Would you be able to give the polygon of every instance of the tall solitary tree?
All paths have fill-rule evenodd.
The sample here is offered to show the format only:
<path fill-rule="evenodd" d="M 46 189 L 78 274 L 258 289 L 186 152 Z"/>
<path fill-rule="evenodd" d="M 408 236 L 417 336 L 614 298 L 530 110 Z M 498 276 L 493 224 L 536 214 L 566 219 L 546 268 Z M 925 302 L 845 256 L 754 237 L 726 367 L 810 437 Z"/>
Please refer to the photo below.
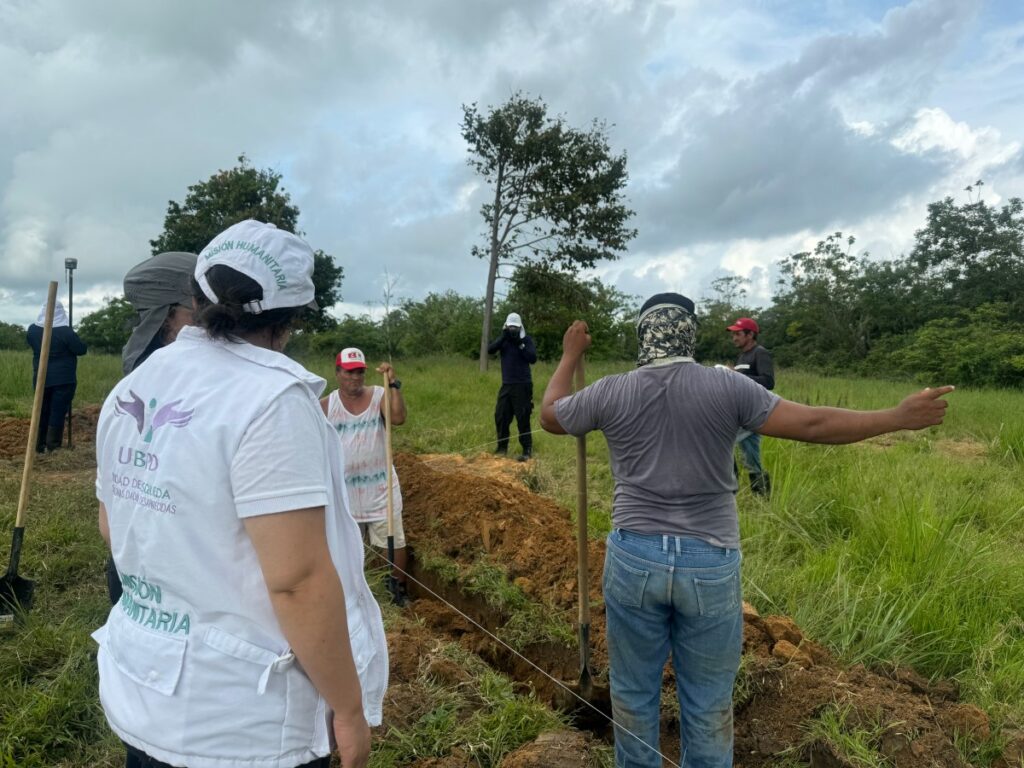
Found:
<path fill-rule="evenodd" d="M 494 304 L 494 291 L 499 265 L 538 262 L 570 272 L 593 266 L 598 260 L 615 259 L 637 232 L 626 225 L 633 213 L 625 204 L 623 190 L 627 181 L 626 156 L 611 154 L 604 123 L 595 120 L 587 131 L 569 127 L 561 116 L 550 117 L 544 100 L 515 93 L 504 104 L 481 113 L 476 104 L 463 105 L 462 134 L 469 147 L 468 163 L 491 186 L 492 198 L 480 208 L 487 227 L 487 246 L 474 246 L 473 254 L 489 262 L 480 350 L 480 371 L 486 370 Z"/>
<path fill-rule="evenodd" d="M 297 226 L 300 212 L 281 185 L 281 174 L 269 169 L 255 169 L 243 153 L 238 158 L 238 165 L 228 170 L 220 170 L 208 179 L 190 186 L 183 203 L 169 201 L 163 232 L 150 242 L 153 255 L 167 251 L 181 251 L 199 253 L 216 235 L 233 224 L 249 219 L 272 223 L 280 229 L 302 235 Z M 304 323 L 306 330 L 325 330 L 336 323 L 326 310 L 341 300 L 340 288 L 343 277 L 343 268 L 337 265 L 331 256 L 318 249 L 315 253 L 313 280 L 318 311 L 310 313 Z"/>

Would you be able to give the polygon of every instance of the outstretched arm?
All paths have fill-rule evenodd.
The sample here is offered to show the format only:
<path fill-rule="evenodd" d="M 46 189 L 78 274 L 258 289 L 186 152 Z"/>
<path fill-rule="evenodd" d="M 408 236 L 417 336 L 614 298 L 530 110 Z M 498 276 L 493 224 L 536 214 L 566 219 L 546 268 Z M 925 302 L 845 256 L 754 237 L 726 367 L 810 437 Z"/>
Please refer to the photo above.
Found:
<path fill-rule="evenodd" d="M 555 401 L 572 394 L 572 379 L 579 361 L 591 343 L 588 326 L 583 320 L 576 320 L 567 330 L 563 337 L 563 354 L 547 386 L 543 397 L 540 421 L 544 430 L 554 434 L 567 434 L 555 416 Z"/>
<path fill-rule="evenodd" d="M 917 430 L 942 423 L 948 402 L 942 397 L 955 389 L 951 385 L 933 389 L 929 388 L 909 396 L 894 408 L 872 411 L 858 411 L 828 407 L 812 407 L 781 400 L 758 431 L 762 435 L 813 443 L 844 444 L 856 442 L 873 436 L 900 430 Z"/>

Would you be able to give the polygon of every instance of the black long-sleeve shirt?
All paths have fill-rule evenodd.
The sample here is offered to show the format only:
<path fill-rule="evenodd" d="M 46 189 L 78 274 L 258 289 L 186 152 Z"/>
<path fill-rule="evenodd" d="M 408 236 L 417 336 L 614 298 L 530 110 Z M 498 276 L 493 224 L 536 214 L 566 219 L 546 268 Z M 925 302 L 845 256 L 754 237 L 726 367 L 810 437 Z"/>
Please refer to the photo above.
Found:
<path fill-rule="evenodd" d="M 43 387 L 50 387 L 77 382 L 77 357 L 86 354 L 87 348 L 85 344 L 69 325 L 52 328 L 51 344 L 49 351 L 46 378 Z M 27 330 L 26 341 L 33 351 L 33 389 L 36 381 L 42 344 L 43 328 L 33 323 Z"/>
<path fill-rule="evenodd" d="M 535 343 L 529 335 L 512 337 L 503 332 L 501 336 L 490 344 L 488 348 L 488 354 L 494 354 L 500 352 L 503 384 L 519 384 L 532 383 L 532 377 L 530 367 L 537 359 Z"/>
<path fill-rule="evenodd" d="M 735 370 L 744 374 L 767 389 L 772 390 L 775 384 L 773 359 L 770 352 L 759 344 L 750 350 L 741 353 L 735 366 Z"/>

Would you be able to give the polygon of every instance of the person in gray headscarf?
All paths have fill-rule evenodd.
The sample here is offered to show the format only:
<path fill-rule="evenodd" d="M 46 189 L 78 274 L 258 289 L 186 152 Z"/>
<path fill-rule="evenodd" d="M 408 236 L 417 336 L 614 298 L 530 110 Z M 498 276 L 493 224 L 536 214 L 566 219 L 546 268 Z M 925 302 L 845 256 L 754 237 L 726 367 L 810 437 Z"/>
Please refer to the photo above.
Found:
<path fill-rule="evenodd" d="M 64 422 L 70 409 L 77 385 L 77 358 L 87 353 L 87 347 L 70 326 L 68 317 L 60 301 L 55 304 L 51 344 L 49 351 L 42 406 L 35 449 L 37 453 L 56 450 L 61 446 Z M 33 351 L 33 389 L 35 388 L 40 358 L 47 305 L 45 301 L 37 319 L 27 330 L 26 341 Z"/>
<path fill-rule="evenodd" d="M 733 765 L 732 691 L 742 648 L 740 541 L 736 501 L 737 481 L 732 469 L 733 444 L 738 430 L 805 442 L 844 444 L 900 429 L 920 429 L 942 423 L 946 403 L 940 398 L 953 388 L 941 387 L 912 394 L 894 408 L 867 412 L 807 406 L 784 400 L 750 378 L 727 369 L 701 366 L 694 361 L 696 322 L 694 302 L 678 293 L 653 295 L 641 308 L 637 324 L 639 351 L 637 369 L 601 379 L 572 394 L 572 374 L 591 341 L 586 323 L 577 320 L 563 336 L 563 355 L 542 399 L 541 426 L 550 433 L 579 435 L 601 429 L 607 441 L 615 487 L 612 508 L 612 531 L 607 538 L 603 579 L 616 764 L 642 768 L 660 768 L 659 711 L 664 665 L 671 655 L 680 710 L 681 768 L 727 768 Z"/>
<path fill-rule="evenodd" d="M 175 340 L 182 327 L 192 324 L 193 308 L 191 281 L 198 259 L 196 254 L 181 252 L 165 252 L 147 259 L 130 269 L 124 279 L 124 294 L 138 314 L 137 323 L 122 353 L 123 374 L 127 375 L 137 368 L 155 351 Z M 107 561 L 106 572 L 108 592 L 112 604 L 116 604 L 122 595 L 122 585 L 112 557 Z"/>
<path fill-rule="evenodd" d="M 126 376 L 147 359 L 152 352 L 172 342 L 181 328 L 192 323 L 192 297 L 190 280 L 198 259 L 195 254 L 180 252 L 165 252 L 149 258 L 129 270 L 124 279 L 124 294 L 138 314 L 138 322 L 122 352 L 123 372 Z"/>

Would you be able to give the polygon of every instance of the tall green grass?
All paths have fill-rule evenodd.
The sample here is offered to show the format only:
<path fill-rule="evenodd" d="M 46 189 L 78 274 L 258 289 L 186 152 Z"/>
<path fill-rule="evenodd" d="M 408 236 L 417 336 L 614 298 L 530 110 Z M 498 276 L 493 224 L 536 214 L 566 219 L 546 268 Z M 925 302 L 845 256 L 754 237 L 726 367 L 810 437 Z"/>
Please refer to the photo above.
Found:
<path fill-rule="evenodd" d="M 0 350 L 0 414 L 26 417 L 31 413 L 32 397 L 32 356 L 30 351 Z M 76 397 L 75 403 L 102 403 L 112 387 L 121 378 L 121 360 L 117 356 L 88 354 L 78 359 Z"/>
<path fill-rule="evenodd" d="M 786 613 L 845 660 L 875 665 L 910 664 L 925 674 L 957 678 L 967 699 L 982 705 L 1000 722 L 1024 720 L 1024 392 L 963 389 L 950 394 L 948 417 L 943 427 L 877 439 L 861 445 L 828 447 L 765 439 L 763 456 L 775 482 L 772 500 L 752 498 L 744 484 L 738 496 L 743 541 L 745 594 L 761 611 Z M 72 473 L 39 497 L 39 518 L 30 518 L 23 571 L 40 579 L 42 606 L 16 640 L 0 637 L 0 766 L 4 755 L 21 755 L 34 738 L 57 756 L 48 763 L 22 759 L 21 765 L 59 764 L 74 742 L 86 748 L 107 738 L 95 713 L 87 633 L 102 620 L 101 549 L 96 536 L 89 473 Z M 453 357 L 394 361 L 409 408 L 409 420 L 395 431 L 396 450 L 471 455 L 494 448 L 493 409 L 501 377 L 496 366 L 481 374 L 473 361 Z M 912 385 L 860 379 L 826 378 L 805 372 L 781 371 L 778 393 L 798 402 L 859 408 L 888 407 L 916 388 Z M 538 433 L 527 479 L 531 486 L 571 508 L 575 501 L 574 440 Z M 598 434 L 588 438 L 591 531 L 598 536 L 610 526 L 611 479 L 604 439 Z M 27 353 L 0 353 L 0 412 L 28 413 L 30 357 Z M 118 378 L 119 359 L 86 356 L 80 369 L 78 402 L 99 402 Z M 45 696 L 55 696 L 88 722 L 57 719 L 57 707 L 42 718 L 59 736 L 24 730 Z M 0 532 L 10 529 L 16 499 L 17 465 L 0 466 Z M 46 649 L 46 636 L 55 638 L 44 675 L 23 676 L 19 640 Z M 536 405 L 554 366 L 541 363 L 534 368 Z M 629 369 L 629 364 L 589 364 L 588 378 Z M 333 385 L 333 361 L 321 360 L 309 366 Z M 60 688 L 64 679 L 76 681 L 76 693 Z"/>

